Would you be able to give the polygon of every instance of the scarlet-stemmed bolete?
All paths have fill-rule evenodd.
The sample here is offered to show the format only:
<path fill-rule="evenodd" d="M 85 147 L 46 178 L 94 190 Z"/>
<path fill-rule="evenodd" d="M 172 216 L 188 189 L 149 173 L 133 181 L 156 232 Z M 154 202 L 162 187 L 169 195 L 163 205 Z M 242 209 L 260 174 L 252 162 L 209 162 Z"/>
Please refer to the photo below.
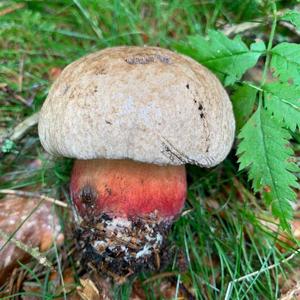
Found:
<path fill-rule="evenodd" d="M 84 57 L 67 66 L 53 85 L 41 111 L 39 123 L 39 132 L 41 143 L 50 154 L 76 158 L 72 173 L 70 188 L 78 230 L 78 239 L 83 251 L 84 260 L 97 269 L 112 274 L 124 275 L 141 270 L 145 267 L 152 269 L 159 266 L 159 258 L 165 247 L 166 235 L 172 223 L 179 215 L 183 207 L 186 195 L 186 179 L 185 164 L 193 164 L 203 167 L 212 167 L 221 162 L 227 155 L 233 143 L 235 126 L 231 103 L 225 90 L 217 79 L 211 72 L 191 58 L 158 47 L 117 47 L 103 50 Z"/>

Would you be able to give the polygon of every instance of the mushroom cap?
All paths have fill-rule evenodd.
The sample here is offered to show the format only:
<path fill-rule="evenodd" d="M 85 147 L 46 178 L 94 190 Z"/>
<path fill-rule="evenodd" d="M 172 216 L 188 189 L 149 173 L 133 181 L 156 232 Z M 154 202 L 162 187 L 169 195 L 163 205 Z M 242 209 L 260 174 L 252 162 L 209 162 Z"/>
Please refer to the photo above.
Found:
<path fill-rule="evenodd" d="M 225 90 L 215 76 L 206 68 L 190 58 L 159 47 L 117 47 L 106 49 L 86 56 L 72 63 L 66 67 L 53 85 L 41 110 L 38 129 L 42 146 L 51 154 L 80 159 L 129 159 L 148 163 L 177 165 L 189 163 L 207 167 L 211 167 L 219 163 L 227 156 L 234 139 L 235 125 L 231 102 Z"/>

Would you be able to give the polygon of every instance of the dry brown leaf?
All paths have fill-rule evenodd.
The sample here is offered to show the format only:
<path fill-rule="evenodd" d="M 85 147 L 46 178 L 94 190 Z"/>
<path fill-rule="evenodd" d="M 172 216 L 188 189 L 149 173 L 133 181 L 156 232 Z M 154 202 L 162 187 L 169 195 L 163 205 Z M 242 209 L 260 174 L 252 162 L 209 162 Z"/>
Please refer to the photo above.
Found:
<path fill-rule="evenodd" d="M 283 295 L 278 299 L 281 300 L 300 300 L 300 281 L 294 288 L 289 291 L 284 295 Z"/>
<path fill-rule="evenodd" d="M 283 245 L 283 243 L 288 245 L 291 246 L 297 246 L 295 240 L 291 239 L 291 237 L 289 237 L 288 233 L 282 230 L 279 226 L 278 222 L 274 221 L 276 220 L 271 221 L 261 220 L 260 218 L 260 222 L 264 227 L 264 228 L 276 235 L 278 236 L 278 241 L 280 242 L 276 244 L 277 248 L 283 252 L 285 251 L 285 248 L 281 245 Z M 293 220 L 291 223 L 291 231 L 293 238 L 299 241 L 300 241 L 300 220 Z"/>
<path fill-rule="evenodd" d="M 28 199 L 14 195 L 6 195 L 0 202 L 0 230 L 10 235 L 16 231 L 14 238 L 15 239 L 32 248 L 38 247 L 40 251 L 45 251 L 49 249 L 55 239 L 59 236 L 61 237 L 59 221 L 57 216 L 53 212 L 51 208 L 51 204 L 44 202 L 35 210 L 40 200 L 38 199 Z M 26 262 L 31 256 L 16 246 L 16 244 L 10 241 L 6 246 L 3 245 L 7 242 L 0 238 L 0 249 L 4 246 L 4 247 L 0 252 L 0 283 L 7 279 L 11 271 L 18 265 L 17 261 Z M 26 221 L 26 219 L 32 212 L 32 214 Z M 22 227 L 18 228 L 22 223 Z"/>
<path fill-rule="evenodd" d="M 298 268 L 299 269 L 294 269 L 291 274 L 288 274 L 288 278 L 284 278 L 281 274 L 279 278 L 279 283 L 281 287 L 281 296 L 278 300 L 300 300 L 300 269 Z"/>
<path fill-rule="evenodd" d="M 81 286 L 77 288 L 77 291 L 82 300 L 97 300 L 101 299 L 100 296 L 100 294 L 97 288 L 91 279 L 87 278 L 85 279 L 80 279 Z"/>

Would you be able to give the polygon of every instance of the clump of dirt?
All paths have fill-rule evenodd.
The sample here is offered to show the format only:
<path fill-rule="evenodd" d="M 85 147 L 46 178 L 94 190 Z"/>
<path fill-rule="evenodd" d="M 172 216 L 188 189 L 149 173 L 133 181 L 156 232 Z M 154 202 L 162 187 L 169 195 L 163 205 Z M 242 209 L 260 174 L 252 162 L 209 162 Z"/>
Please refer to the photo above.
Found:
<path fill-rule="evenodd" d="M 148 270 L 152 271 L 161 269 L 167 265 L 172 255 L 172 247 L 168 247 L 167 236 L 170 230 L 172 224 L 172 220 L 159 220 L 154 212 L 146 218 L 138 217 L 130 218 L 112 217 L 106 214 L 102 214 L 97 218 L 87 219 L 83 219 L 76 230 L 76 237 L 79 250 L 82 254 L 81 262 L 89 269 L 97 270 L 110 276 L 118 283 L 124 282 L 127 278 L 135 273 Z"/>

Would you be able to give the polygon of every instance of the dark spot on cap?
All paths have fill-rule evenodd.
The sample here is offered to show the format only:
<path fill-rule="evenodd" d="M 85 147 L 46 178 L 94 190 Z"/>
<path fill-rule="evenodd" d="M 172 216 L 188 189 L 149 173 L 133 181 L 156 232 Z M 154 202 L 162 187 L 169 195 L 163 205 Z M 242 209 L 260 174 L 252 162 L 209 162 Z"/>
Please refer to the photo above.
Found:
<path fill-rule="evenodd" d="M 63 91 L 63 94 L 64 96 L 69 89 L 69 87 L 70 86 L 66 85 Z"/>
<path fill-rule="evenodd" d="M 189 84 L 186 84 L 186 88 L 189 89 Z"/>
<path fill-rule="evenodd" d="M 204 113 L 200 113 L 200 117 L 203 118 L 205 117 Z"/>
<path fill-rule="evenodd" d="M 158 54 L 150 55 L 139 54 L 141 55 L 132 56 L 134 57 L 125 58 L 125 62 L 132 65 L 139 64 L 147 64 L 157 62 L 166 63 L 164 64 L 169 64 L 171 63 L 171 59 L 169 57 Z"/>
<path fill-rule="evenodd" d="M 209 151 L 209 144 L 206 148 L 206 153 L 210 152 Z"/>
<path fill-rule="evenodd" d="M 97 68 L 95 71 L 95 75 L 103 75 L 107 74 L 106 69 L 103 67 L 99 69 Z"/>

